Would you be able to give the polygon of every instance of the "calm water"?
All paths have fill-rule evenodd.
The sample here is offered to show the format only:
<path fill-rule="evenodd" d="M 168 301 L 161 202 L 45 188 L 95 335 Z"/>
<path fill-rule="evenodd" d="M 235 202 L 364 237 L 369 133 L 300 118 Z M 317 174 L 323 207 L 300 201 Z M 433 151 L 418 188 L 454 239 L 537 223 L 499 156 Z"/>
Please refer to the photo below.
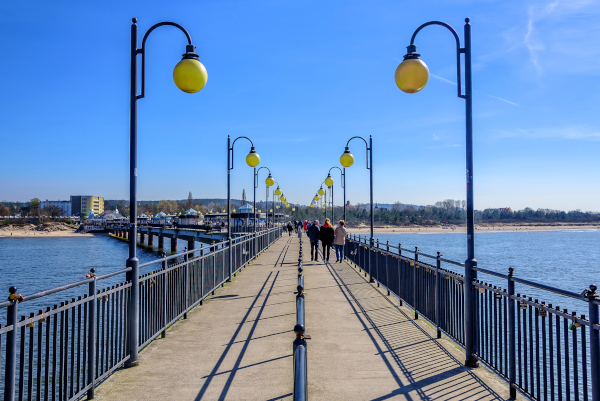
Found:
<path fill-rule="evenodd" d="M 521 232 L 476 233 L 476 257 L 480 267 L 506 274 L 508 266 L 513 266 L 517 276 L 579 293 L 593 283 L 600 284 L 600 230 Z M 8 286 L 17 286 L 18 292 L 24 295 L 84 279 L 90 268 L 95 268 L 98 274 L 108 273 L 124 267 L 128 252 L 126 242 L 109 237 L 105 234 L 98 234 L 92 237 L 54 238 L 0 238 L 0 299 L 5 299 L 8 294 Z M 403 248 L 412 249 L 417 245 L 421 252 L 435 255 L 438 250 L 442 252 L 444 258 L 462 262 L 466 259 L 466 233 L 444 233 L 440 234 L 380 234 L 375 236 L 383 245 L 387 241 L 396 245 L 401 242 Z M 517 286 L 517 291 L 535 297 L 587 314 L 584 303 L 574 300 L 565 300 L 558 296 Z M 20 312 L 35 312 L 39 309 L 84 293 L 85 286 L 53 297 L 20 305 Z M 138 248 L 138 259 L 143 263 L 159 258 L 158 252 L 144 248 Z M 101 286 L 112 285 L 124 280 L 123 274 Z M 506 287 L 503 281 L 485 278 L 489 282 Z M 178 247 L 182 251 L 187 243 L 179 240 Z M 459 267 L 446 265 L 442 267 L 460 271 Z M 4 311 L 0 311 L 4 324 Z"/>
<path fill-rule="evenodd" d="M 562 231 L 516 232 L 491 232 L 475 233 L 475 254 L 479 267 L 506 274 L 511 266 L 515 269 L 515 276 L 572 291 L 579 294 L 591 284 L 600 284 L 600 230 L 566 230 Z M 387 241 L 396 246 L 401 242 L 402 248 L 414 250 L 417 245 L 420 252 L 435 256 L 438 250 L 442 253 L 443 258 L 463 263 L 467 257 L 465 233 L 442 233 L 440 234 L 375 234 L 382 247 Z M 517 285 L 516 291 L 541 300 L 570 309 L 587 315 L 587 304 L 542 291 Z M 506 289 L 506 282 L 480 273 L 478 278 Z M 443 264 L 442 267 L 462 273 L 461 267 Z M 422 257 L 419 259 L 435 265 L 435 260 Z"/>
<path fill-rule="evenodd" d="M 108 234 L 97 234 L 91 237 L 39 238 L 0 238 L 0 299 L 5 300 L 8 296 L 8 287 L 16 286 L 20 294 L 27 295 L 58 286 L 82 280 L 91 268 L 95 268 L 98 275 L 120 270 L 125 267 L 125 262 L 128 257 L 128 243 L 108 236 Z M 58 294 L 23 303 L 19 307 L 19 314 L 33 312 L 86 293 L 87 285 Z M 161 257 L 156 248 L 152 249 L 138 247 L 137 254 L 140 264 L 155 260 Z M 124 274 L 110 279 L 98 281 L 98 289 L 124 281 Z M 183 251 L 188 242 L 178 240 L 178 250 Z M 5 324 L 5 309 L 0 309 L 0 323 Z M 165 248 L 169 249 L 170 240 L 165 238 Z M 155 238 L 155 248 L 158 242 Z"/>

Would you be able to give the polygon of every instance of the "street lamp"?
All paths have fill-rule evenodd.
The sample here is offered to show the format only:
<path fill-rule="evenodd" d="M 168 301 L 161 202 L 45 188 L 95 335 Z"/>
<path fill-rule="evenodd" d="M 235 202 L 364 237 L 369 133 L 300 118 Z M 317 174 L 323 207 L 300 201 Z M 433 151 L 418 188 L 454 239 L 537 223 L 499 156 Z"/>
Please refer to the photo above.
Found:
<path fill-rule="evenodd" d="M 327 186 L 331 188 L 332 206 L 332 222 L 334 219 L 334 209 L 333 204 L 334 200 L 333 187 L 334 181 L 331 175 L 331 170 L 335 168 L 340 170 L 341 176 L 342 182 L 341 180 L 341 185 L 343 189 L 344 196 L 343 207 L 343 220 L 346 221 L 346 202 L 345 179 L 345 167 L 343 170 L 336 166 L 329 169 L 328 175 L 324 182 Z"/>
<path fill-rule="evenodd" d="M 363 138 L 359 136 L 354 136 L 348 140 L 344 153 L 340 156 L 340 162 L 344 169 L 344 181 L 345 179 L 345 168 L 351 167 L 354 162 L 354 156 L 350 153 L 349 146 L 350 141 L 357 138 L 364 140 L 366 147 L 366 167 L 370 173 L 370 247 L 374 247 L 374 237 L 373 228 L 374 224 L 373 203 L 373 171 L 372 148 L 372 136 L 369 137 L 369 143 Z M 371 269 L 371 255 L 369 251 L 369 259 L 368 263 L 370 282 L 374 282 Z"/>
<path fill-rule="evenodd" d="M 417 46 L 413 44 L 419 31 L 429 25 L 439 25 L 448 29 L 454 37 L 456 42 L 457 78 L 457 96 L 465 100 L 466 120 L 466 178 L 467 200 L 467 243 L 468 257 L 465 263 L 465 291 L 464 295 L 465 305 L 465 343 L 466 359 L 465 366 L 475 367 L 480 366 L 475 356 L 478 352 L 476 322 L 477 317 L 476 310 L 477 295 L 472 285 L 473 280 L 477 278 L 476 268 L 477 262 L 474 256 L 474 220 L 473 165 L 472 120 L 472 84 L 471 61 L 471 27 L 469 18 L 466 18 L 464 28 L 464 45 L 461 49 L 459 36 L 453 27 L 446 23 L 438 21 L 431 21 L 423 24 L 416 29 L 411 38 L 404 60 L 398 67 L 395 74 L 395 80 L 398 87 L 406 93 L 416 93 L 426 86 L 429 75 L 429 71 L 417 52 Z M 465 89 L 463 94 L 461 82 L 461 53 L 464 53 L 465 65 Z"/>
<path fill-rule="evenodd" d="M 228 134 L 227 143 L 227 216 L 228 238 L 228 243 L 229 247 L 228 251 L 229 257 L 228 266 L 229 276 L 225 282 L 231 282 L 232 278 L 232 264 L 233 264 L 232 247 L 231 212 L 231 205 L 230 192 L 231 188 L 230 179 L 230 172 L 234 167 L 234 146 L 236 141 L 240 139 L 245 139 L 249 141 L 251 145 L 250 153 L 246 157 L 246 163 L 251 167 L 256 168 L 260 162 L 260 157 L 256 152 L 253 142 L 248 137 L 242 136 L 238 137 L 232 143 L 229 135 Z"/>
<path fill-rule="evenodd" d="M 265 181 L 266 187 L 266 201 L 264 202 L 268 203 L 268 191 L 270 186 L 274 185 L 275 181 L 273 178 L 269 168 L 265 166 L 258 168 L 259 169 L 254 168 L 254 217 L 255 233 L 257 228 L 256 209 L 256 190 L 258 187 L 258 172 L 263 168 L 268 170 L 269 174 Z M 268 229 L 268 214 L 267 212 L 265 224 L 265 228 Z M 267 205 L 266 203 L 265 209 Z"/>
<path fill-rule="evenodd" d="M 145 65 L 146 41 L 150 33 L 160 26 L 174 26 L 183 32 L 187 40 L 186 51 L 181 60 L 175 67 L 173 73 L 174 82 L 178 88 L 187 93 L 194 93 L 200 91 L 205 85 L 207 81 L 207 73 L 205 67 L 199 62 L 199 58 L 195 51 L 190 34 L 180 25 L 172 22 L 163 22 L 153 25 L 144 35 L 141 48 L 138 48 L 138 32 L 137 19 L 133 17 L 131 29 L 131 49 L 130 94 L 130 212 L 129 235 L 129 253 L 126 266 L 132 268 L 127 274 L 126 280 L 131 282 L 130 298 L 128 306 L 127 329 L 127 350 L 130 358 L 124 363 L 126 368 L 139 365 L 138 354 L 138 348 L 139 330 L 138 326 L 139 306 L 139 260 L 136 255 L 137 249 L 137 116 L 137 100 L 145 98 Z M 138 95 L 138 54 L 141 54 L 141 91 Z"/>

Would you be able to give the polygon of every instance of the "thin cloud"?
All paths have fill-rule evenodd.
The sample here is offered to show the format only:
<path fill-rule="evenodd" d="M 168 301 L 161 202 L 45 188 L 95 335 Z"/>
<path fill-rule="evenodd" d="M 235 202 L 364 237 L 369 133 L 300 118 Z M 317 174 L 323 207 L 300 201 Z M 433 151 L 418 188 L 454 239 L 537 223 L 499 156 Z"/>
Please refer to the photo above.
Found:
<path fill-rule="evenodd" d="M 495 99 L 502 101 L 515 106 L 520 107 L 522 107 L 518 104 L 510 101 L 509 100 L 498 97 L 491 95 L 486 95 L 488 96 Z"/>
<path fill-rule="evenodd" d="M 573 140 L 579 140 L 600 141 L 600 130 L 591 128 L 586 126 L 567 126 L 563 127 L 537 128 L 506 130 L 497 132 L 499 138 L 512 138 L 519 137 L 535 139 L 545 139 L 549 138 Z"/>
<path fill-rule="evenodd" d="M 430 75 L 441 82 L 454 85 L 455 85 L 456 87 L 457 83 L 437 75 L 433 74 L 430 73 Z M 507 103 L 518 107 L 522 107 L 518 104 L 513 102 L 506 99 L 491 95 L 488 94 L 486 95 L 493 98 Z"/>
<path fill-rule="evenodd" d="M 433 137 L 435 141 L 436 141 L 440 140 L 440 138 L 434 134 L 432 134 Z"/>

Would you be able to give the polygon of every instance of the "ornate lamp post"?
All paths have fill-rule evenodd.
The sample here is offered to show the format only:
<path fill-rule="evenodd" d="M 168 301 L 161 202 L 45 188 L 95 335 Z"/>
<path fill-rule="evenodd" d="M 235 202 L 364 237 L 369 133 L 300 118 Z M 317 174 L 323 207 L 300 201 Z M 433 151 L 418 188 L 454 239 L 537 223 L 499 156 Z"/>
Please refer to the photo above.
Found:
<path fill-rule="evenodd" d="M 333 187 L 334 181 L 331 175 L 331 170 L 335 168 L 340 170 L 341 176 L 342 182 L 341 180 L 341 185 L 343 189 L 344 196 L 343 207 L 343 216 L 344 222 L 346 219 L 346 203 L 345 180 L 345 167 L 343 170 L 336 166 L 329 169 L 328 175 L 324 182 L 327 186 L 331 188 L 332 208 L 332 223 L 334 220 L 334 209 L 333 204 L 334 200 Z"/>
<path fill-rule="evenodd" d="M 229 245 L 228 254 L 229 254 L 228 269 L 229 276 L 226 281 L 231 283 L 232 275 L 232 241 L 231 218 L 231 206 L 230 191 L 231 187 L 230 180 L 230 172 L 234 167 L 234 146 L 236 141 L 243 138 L 249 141 L 251 145 L 251 149 L 249 153 L 246 157 L 246 163 L 251 167 L 255 168 L 260 162 L 260 157 L 256 152 L 253 142 L 248 138 L 244 136 L 241 136 L 235 139 L 232 144 L 229 134 L 228 136 L 227 141 L 227 216 L 228 238 L 228 247 Z"/>
<path fill-rule="evenodd" d="M 472 285 L 473 280 L 477 278 L 476 268 L 477 262 L 474 256 L 474 220 L 473 165 L 472 120 L 472 84 L 471 61 L 471 27 L 469 18 L 466 18 L 464 28 L 464 47 L 460 47 L 460 39 L 454 28 L 446 23 L 438 21 L 431 21 L 423 24 L 416 29 L 411 38 L 404 60 L 398 67 L 395 74 L 395 80 L 398 87 L 406 93 L 417 93 L 426 86 L 429 76 L 429 71 L 417 52 L 417 47 L 414 43 L 417 34 L 424 28 L 431 25 L 437 25 L 447 28 L 455 38 L 456 44 L 457 76 L 457 96 L 465 100 L 466 130 L 466 179 L 467 201 L 467 243 L 468 257 L 465 263 L 465 340 L 466 360 L 465 365 L 476 368 L 479 364 L 475 356 L 478 352 L 477 345 L 476 304 L 477 300 L 475 290 Z M 465 56 L 465 89 L 463 94 L 461 82 L 461 69 L 460 56 L 462 52 Z"/>
<path fill-rule="evenodd" d="M 181 60 L 175 67 L 173 73 L 174 82 L 179 89 L 187 93 L 196 93 L 204 87 L 207 81 L 207 72 L 204 66 L 199 62 L 199 58 L 195 51 L 190 34 L 180 25 L 172 22 L 163 22 L 153 25 L 144 35 L 141 48 L 138 48 L 138 30 L 137 19 L 133 17 L 131 29 L 131 59 L 130 82 L 130 212 L 129 235 L 129 254 L 125 265 L 131 268 L 126 279 L 132 283 L 127 314 L 127 350 L 129 358 L 124 367 L 138 366 L 138 348 L 139 330 L 138 326 L 139 314 L 139 260 L 136 255 L 137 249 L 137 101 L 145 97 L 145 65 L 146 41 L 151 32 L 162 26 L 173 26 L 182 31 L 187 40 L 186 51 Z M 141 55 L 141 90 L 138 95 L 138 55 Z"/>
<path fill-rule="evenodd" d="M 374 247 L 374 237 L 373 228 L 374 224 L 373 203 L 373 175 L 372 144 L 372 136 L 369 137 L 369 143 L 363 138 L 359 136 L 354 136 L 348 140 L 345 150 L 340 158 L 340 162 L 343 167 L 347 168 L 353 165 L 354 161 L 354 156 L 350 153 L 349 146 L 350 141 L 357 138 L 363 140 L 366 146 L 366 167 L 370 172 L 370 247 Z M 374 280 L 371 269 L 371 256 L 369 251 L 368 269 L 369 269 L 370 282 L 374 282 Z M 344 170 L 344 178 L 345 176 L 345 169 Z"/>
<path fill-rule="evenodd" d="M 268 201 L 268 190 L 270 186 L 274 185 L 275 181 L 273 178 L 269 168 L 265 166 L 258 168 L 259 169 L 254 168 L 254 212 L 255 232 L 257 227 L 256 212 L 256 190 L 258 187 L 258 173 L 261 169 L 266 168 L 269 172 L 269 176 L 265 179 L 266 189 L 266 204 Z M 266 215 L 265 227 L 268 229 L 268 212 Z M 267 203 L 265 206 L 267 209 L 268 207 Z"/>

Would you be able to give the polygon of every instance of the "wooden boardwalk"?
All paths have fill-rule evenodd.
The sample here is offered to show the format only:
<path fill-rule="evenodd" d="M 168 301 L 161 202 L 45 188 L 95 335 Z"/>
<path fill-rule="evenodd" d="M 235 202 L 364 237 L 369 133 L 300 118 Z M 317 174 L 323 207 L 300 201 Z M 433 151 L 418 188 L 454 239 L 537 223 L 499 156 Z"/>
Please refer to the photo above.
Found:
<path fill-rule="evenodd" d="M 283 237 L 238 275 L 233 282 L 218 290 L 214 296 L 188 314 L 188 319 L 180 322 L 167 331 L 167 338 L 156 340 L 140 353 L 140 364 L 137 368 L 119 370 L 96 389 L 97 400 L 292 400 L 292 342 L 294 338 L 296 269 L 299 246 L 297 236 Z M 463 367 L 464 353 L 448 340 L 435 338 L 435 331 L 423 322 L 411 320 L 409 310 L 398 306 L 398 301 L 367 281 L 356 269 L 345 263 L 310 262 L 306 243 L 304 261 L 306 297 L 306 329 L 313 339 L 308 342 L 308 384 L 310 400 L 508 400 L 508 387 L 483 368 L 473 370 Z"/>

